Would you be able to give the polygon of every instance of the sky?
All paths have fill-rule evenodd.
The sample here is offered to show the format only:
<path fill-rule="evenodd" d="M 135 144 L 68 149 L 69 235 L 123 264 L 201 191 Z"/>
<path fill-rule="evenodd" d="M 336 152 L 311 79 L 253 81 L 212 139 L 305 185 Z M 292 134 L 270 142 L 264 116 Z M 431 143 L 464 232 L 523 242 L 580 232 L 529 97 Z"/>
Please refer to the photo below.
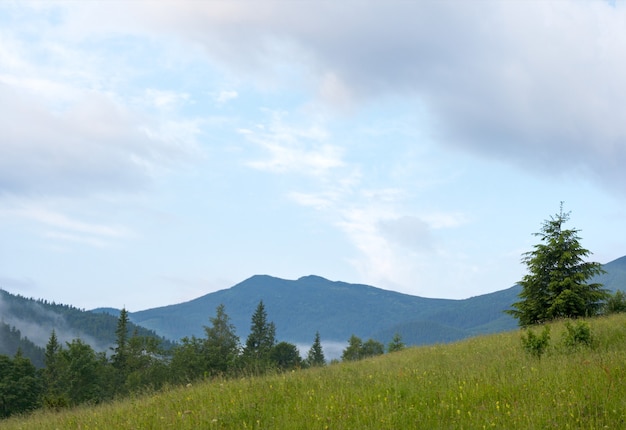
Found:
<path fill-rule="evenodd" d="M 88 309 L 109 306 L 136 311 L 185 301 L 232 286 L 258 273 L 291 279 L 313 274 L 337 281 L 364 284 L 424 297 L 460 299 L 509 288 L 526 274 L 520 255 L 532 249 L 543 221 L 558 212 L 561 201 L 592 260 L 605 264 L 626 254 L 626 5 L 618 1 L 316 1 L 0 1 L 0 289 Z"/>

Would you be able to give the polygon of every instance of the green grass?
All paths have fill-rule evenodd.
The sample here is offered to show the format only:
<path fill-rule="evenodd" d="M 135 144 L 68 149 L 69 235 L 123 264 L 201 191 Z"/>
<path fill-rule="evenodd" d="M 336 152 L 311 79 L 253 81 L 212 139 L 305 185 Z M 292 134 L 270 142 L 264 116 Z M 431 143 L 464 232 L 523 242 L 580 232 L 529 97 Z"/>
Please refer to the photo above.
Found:
<path fill-rule="evenodd" d="M 93 407 L 85 407 L 59 412 L 38 412 L 28 417 L 0 421 L 1 429 L 217 429 L 221 428 L 254 429 L 399 429 L 404 428 L 449 429 L 618 429 L 626 427 L 626 314 L 589 320 L 595 347 L 571 349 L 563 345 L 562 336 L 566 330 L 563 322 L 552 324 L 550 346 L 540 360 L 529 355 L 522 349 L 519 331 L 474 338 L 453 344 L 421 347 L 358 362 L 337 364 L 323 368 L 259 377 L 203 382 L 150 395 Z"/>

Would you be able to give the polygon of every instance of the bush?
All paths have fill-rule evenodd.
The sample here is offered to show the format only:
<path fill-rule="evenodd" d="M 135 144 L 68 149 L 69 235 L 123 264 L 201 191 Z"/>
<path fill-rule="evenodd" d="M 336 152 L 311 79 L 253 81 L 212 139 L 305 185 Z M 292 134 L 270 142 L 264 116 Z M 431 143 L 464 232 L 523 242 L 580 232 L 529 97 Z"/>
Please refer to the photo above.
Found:
<path fill-rule="evenodd" d="M 521 340 L 524 348 L 526 352 L 535 357 L 540 358 L 545 352 L 549 344 L 550 336 L 550 331 L 549 326 L 544 326 L 542 333 L 538 336 L 531 329 L 526 330 L 526 335 L 522 334 Z"/>
<path fill-rule="evenodd" d="M 580 346 L 591 347 L 593 343 L 593 339 L 589 325 L 583 321 L 579 321 L 574 324 L 566 322 L 565 326 L 567 331 L 564 334 L 563 341 L 566 347 L 574 349 Z"/>
<path fill-rule="evenodd" d="M 617 290 L 614 294 L 610 295 L 605 304 L 604 309 L 604 313 L 608 315 L 610 314 L 626 312 L 626 295 L 622 290 Z"/>

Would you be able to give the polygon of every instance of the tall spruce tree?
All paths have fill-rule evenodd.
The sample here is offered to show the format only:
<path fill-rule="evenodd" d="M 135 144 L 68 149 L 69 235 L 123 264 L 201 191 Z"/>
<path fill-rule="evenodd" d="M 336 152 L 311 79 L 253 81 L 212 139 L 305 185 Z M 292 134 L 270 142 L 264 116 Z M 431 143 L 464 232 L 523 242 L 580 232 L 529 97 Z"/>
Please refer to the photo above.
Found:
<path fill-rule="evenodd" d="M 251 319 L 251 329 L 246 341 L 246 344 L 243 350 L 243 358 L 247 366 L 258 370 L 262 370 L 270 365 L 270 354 L 276 342 L 275 337 L 275 326 L 273 322 L 267 322 L 267 315 L 263 301 L 260 301 Z"/>
<path fill-rule="evenodd" d="M 123 308 L 120 313 L 115 334 L 116 334 L 116 345 L 113 349 L 113 353 L 111 357 L 111 364 L 115 370 L 115 374 L 113 383 L 115 391 L 123 391 L 125 388 L 126 379 L 130 373 L 129 364 L 129 335 L 128 331 L 129 327 L 129 319 L 127 310 Z"/>
<path fill-rule="evenodd" d="M 601 309 L 608 295 L 600 283 L 588 283 L 593 277 L 604 272 L 600 263 L 583 261 L 592 253 L 581 246 L 578 229 L 567 229 L 563 226 L 569 219 L 570 212 L 563 212 L 562 201 L 559 213 L 544 222 L 540 232 L 533 235 L 540 237 L 541 242 L 534 246 L 534 250 L 523 254 L 522 262 L 526 264 L 528 272 L 520 282 L 522 290 L 519 296 L 521 300 L 512 305 L 513 309 L 507 312 L 515 317 L 523 327 L 559 318 L 583 317 L 596 315 Z"/>
<path fill-rule="evenodd" d="M 55 330 L 53 328 L 45 350 L 45 367 L 43 370 L 44 396 L 44 402 L 47 406 L 55 408 L 61 407 L 67 405 L 67 400 L 62 396 L 63 389 L 62 385 L 63 369 L 63 364 L 59 355 L 62 348 L 58 341 Z"/>
<path fill-rule="evenodd" d="M 321 343 L 319 331 L 317 331 L 315 335 L 314 341 L 311 347 L 308 352 L 307 358 L 307 362 L 309 366 L 313 367 L 318 366 L 324 366 L 326 362 Z"/>

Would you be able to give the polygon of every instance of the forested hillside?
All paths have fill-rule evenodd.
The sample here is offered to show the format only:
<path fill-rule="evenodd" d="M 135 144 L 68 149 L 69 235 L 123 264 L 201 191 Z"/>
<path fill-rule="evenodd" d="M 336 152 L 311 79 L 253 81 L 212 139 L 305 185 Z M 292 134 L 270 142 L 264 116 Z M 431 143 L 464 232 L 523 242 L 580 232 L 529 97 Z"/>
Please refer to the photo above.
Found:
<path fill-rule="evenodd" d="M 44 349 L 36 345 L 26 337 L 22 337 L 22 334 L 20 330 L 3 322 L 0 322 L 0 355 L 14 356 L 19 350 L 25 356 L 29 358 L 34 365 L 39 368 L 43 367 L 44 363 Z"/>
<path fill-rule="evenodd" d="M 108 351 L 115 341 L 115 333 L 117 321 L 117 317 L 104 313 L 96 313 L 79 309 L 73 306 L 64 304 L 58 304 L 41 299 L 34 299 L 12 294 L 0 289 L 0 354 L 13 356 L 19 346 L 24 355 L 32 360 L 39 368 L 42 364 L 43 350 L 53 329 L 61 343 L 70 342 L 75 339 L 80 339 L 91 346 L 97 351 Z M 130 330 L 141 336 L 160 337 L 153 331 L 131 323 Z M 171 347 L 172 343 L 166 339 L 162 339 L 165 348 Z"/>

